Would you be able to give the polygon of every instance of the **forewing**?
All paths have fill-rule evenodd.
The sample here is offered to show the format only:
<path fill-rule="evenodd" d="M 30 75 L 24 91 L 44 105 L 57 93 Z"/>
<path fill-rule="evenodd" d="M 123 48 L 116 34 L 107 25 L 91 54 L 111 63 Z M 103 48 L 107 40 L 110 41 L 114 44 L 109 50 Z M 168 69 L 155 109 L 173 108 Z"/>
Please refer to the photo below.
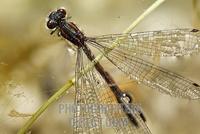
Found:
<path fill-rule="evenodd" d="M 170 72 L 170 71 L 163 68 L 155 65 L 140 58 L 136 55 L 127 49 L 124 49 L 120 48 L 121 44 L 119 44 L 118 43 L 119 47 L 117 47 L 109 53 L 104 55 L 109 59 L 109 60 L 123 72 L 129 76 L 129 77 L 150 87 L 158 90 L 172 96 L 184 98 L 189 99 L 199 99 L 200 97 L 200 86 L 192 81 L 186 78 L 175 73 Z M 105 47 L 100 46 L 103 44 L 107 44 L 107 42 L 105 43 L 101 42 L 97 42 L 96 45 L 94 45 L 94 41 L 92 46 L 95 46 L 99 49 L 102 53 L 104 53 Z"/>
<path fill-rule="evenodd" d="M 95 89 L 95 82 L 93 82 L 91 76 L 90 78 L 89 73 L 82 75 L 83 76 L 79 78 L 82 68 L 83 70 L 84 64 L 84 60 L 83 53 L 81 48 L 78 48 L 77 57 L 76 69 L 75 88 L 75 104 L 76 108 L 75 109 L 73 122 L 74 132 L 75 133 L 81 134 L 86 133 L 93 133 L 98 134 L 102 133 L 102 123 L 101 119 L 100 112 L 99 108 L 96 108 L 95 111 L 88 111 L 90 110 L 89 107 L 94 106 L 99 103 L 99 101 L 96 93 L 94 87 Z"/>
<path fill-rule="evenodd" d="M 136 55 L 158 56 L 180 56 L 189 54 L 200 51 L 199 50 L 200 44 L 200 33 L 198 30 L 194 29 L 175 29 L 171 30 L 167 30 L 153 31 L 142 32 L 123 34 L 116 34 L 110 35 L 98 36 L 94 38 L 89 38 L 89 40 L 97 42 L 101 44 L 105 49 L 110 47 L 111 44 L 118 39 L 123 38 L 124 40 L 119 44 L 118 48 L 119 50 L 128 51 L 133 54 Z"/>

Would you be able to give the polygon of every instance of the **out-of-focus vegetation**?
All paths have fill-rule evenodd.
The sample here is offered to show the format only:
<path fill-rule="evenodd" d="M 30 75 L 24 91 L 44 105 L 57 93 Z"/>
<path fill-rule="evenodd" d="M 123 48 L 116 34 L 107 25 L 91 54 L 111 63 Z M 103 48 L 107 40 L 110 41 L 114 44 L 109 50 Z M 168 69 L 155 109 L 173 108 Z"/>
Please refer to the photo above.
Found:
<path fill-rule="evenodd" d="M 52 95 L 57 88 L 62 86 L 74 74 L 75 58 L 75 54 L 70 53 L 66 46 L 67 42 L 55 36 L 50 36 L 49 32 L 45 27 L 45 18 L 50 11 L 59 7 L 66 7 L 72 17 L 72 21 L 75 21 L 83 30 L 88 36 L 112 33 L 120 33 L 140 14 L 155 1 L 153 0 L 125 0 L 121 1 L 117 0 L 59 0 L 55 1 L 51 0 L 45 0 L 41 1 L 37 0 L 6 0 L 2 0 L 0 6 L 0 133 L 7 134 L 12 134 L 16 132 L 39 106 Z M 135 89 L 134 94 L 143 107 L 148 120 L 148 125 L 153 133 L 161 134 L 186 134 L 190 133 L 194 134 L 198 134 L 200 130 L 199 126 L 200 122 L 200 108 L 199 103 L 185 100 L 177 99 L 164 95 L 140 85 L 138 86 L 137 91 L 135 86 L 113 67 L 107 66 L 107 69 L 114 75 L 116 80 L 126 89 L 131 92 Z M 134 31 L 138 31 L 193 27 L 200 28 L 200 12 L 199 8 L 200 0 L 190 0 L 186 1 L 180 0 L 168 0 L 142 22 Z M 49 108 L 35 124 L 31 130 L 34 133 L 40 134 L 49 133 L 69 133 L 72 131 L 69 119 L 71 115 L 59 114 L 58 103 L 73 103 L 73 87 L 70 92 L 55 104 Z M 200 83 L 199 58 L 198 54 L 192 56 L 186 56 L 182 58 L 160 58 L 160 64 L 165 67 L 192 79 Z"/>

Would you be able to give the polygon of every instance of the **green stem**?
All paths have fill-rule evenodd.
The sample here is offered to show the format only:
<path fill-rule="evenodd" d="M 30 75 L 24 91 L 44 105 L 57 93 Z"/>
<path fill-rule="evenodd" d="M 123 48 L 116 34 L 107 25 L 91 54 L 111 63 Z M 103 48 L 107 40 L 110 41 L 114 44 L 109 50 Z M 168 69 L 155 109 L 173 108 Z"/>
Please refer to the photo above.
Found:
<path fill-rule="evenodd" d="M 24 134 L 30 129 L 33 124 L 46 109 L 53 103 L 66 93 L 67 90 L 72 87 L 75 83 L 75 77 L 74 77 L 70 80 L 62 87 L 52 96 L 44 103 L 43 104 L 31 117 L 25 124 L 18 132 L 18 134 Z M 158 0 L 152 4 L 148 9 L 135 20 L 123 33 L 128 33 L 133 30 L 134 27 L 140 22 L 149 14 L 155 9 L 162 3 L 166 0 Z M 88 72 L 89 70 L 93 68 L 95 63 L 99 61 L 103 58 L 105 54 L 107 54 L 111 51 L 116 47 L 117 47 L 119 43 L 116 42 L 118 42 L 122 40 L 123 39 L 119 39 L 113 43 L 110 49 L 106 50 L 104 54 L 102 53 L 96 56 L 96 57 L 91 63 L 86 66 L 84 70 L 79 77 L 81 77 L 83 74 Z"/>

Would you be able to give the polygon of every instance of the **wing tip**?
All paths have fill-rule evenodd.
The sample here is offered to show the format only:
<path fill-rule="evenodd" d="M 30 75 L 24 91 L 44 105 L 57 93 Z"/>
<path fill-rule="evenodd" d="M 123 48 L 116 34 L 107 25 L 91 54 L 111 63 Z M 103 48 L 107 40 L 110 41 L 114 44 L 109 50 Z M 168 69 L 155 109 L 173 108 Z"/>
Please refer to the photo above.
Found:
<path fill-rule="evenodd" d="M 193 86 L 198 87 L 200 87 L 200 85 L 196 83 L 193 83 Z"/>

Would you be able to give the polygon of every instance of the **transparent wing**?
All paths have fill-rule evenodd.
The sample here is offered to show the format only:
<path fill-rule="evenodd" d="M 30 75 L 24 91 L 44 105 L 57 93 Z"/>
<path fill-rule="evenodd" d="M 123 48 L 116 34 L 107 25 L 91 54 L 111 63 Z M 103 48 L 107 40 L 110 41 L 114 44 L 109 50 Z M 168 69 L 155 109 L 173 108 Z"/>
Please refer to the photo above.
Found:
<path fill-rule="evenodd" d="M 89 60 L 85 57 L 85 60 L 80 58 L 86 56 L 82 53 L 82 49 L 80 49 L 79 48 L 77 57 L 76 74 L 76 97 L 75 101 L 76 105 L 85 105 L 90 104 L 90 111 L 92 107 L 95 109 L 91 114 L 90 112 L 84 113 L 86 112 L 81 109 L 81 107 L 77 107 L 75 113 L 75 121 L 74 123 L 76 127 L 74 127 L 74 133 L 103 133 L 102 130 L 104 128 L 112 128 L 116 131 L 115 132 L 120 134 L 124 133 L 133 134 L 150 134 L 150 131 L 144 121 L 141 115 L 141 110 L 138 110 L 139 106 L 134 103 L 135 109 L 132 110 L 132 113 L 135 117 L 138 123 L 138 127 L 134 126 L 129 120 L 125 113 L 124 112 L 120 107 L 114 95 L 107 84 L 101 76 L 96 70 L 95 68 L 91 70 L 78 79 L 79 72 L 85 67 L 82 66 L 88 64 Z M 79 122 L 82 117 L 90 119 L 90 120 L 95 121 L 98 127 L 87 127 L 85 128 L 80 126 L 76 126 L 79 125 Z M 105 109 L 110 108 L 111 105 L 113 109 L 107 110 Z M 85 126 L 90 125 L 85 123 Z M 116 108 L 120 108 L 118 109 L 116 111 Z M 108 122 L 110 123 L 112 124 L 108 124 Z"/>
<path fill-rule="evenodd" d="M 102 123 L 100 115 L 100 109 L 98 108 L 97 107 L 95 111 L 89 111 L 88 113 L 88 107 L 95 104 L 98 104 L 99 102 L 97 95 L 94 89 L 95 88 L 95 84 L 92 80 L 88 73 L 79 78 L 80 72 L 83 68 L 84 64 L 83 53 L 81 48 L 78 48 L 77 55 L 76 69 L 75 88 L 75 104 L 76 108 L 75 109 L 73 122 L 74 132 L 75 133 L 79 134 L 92 133 L 98 134 L 102 133 Z"/>
<path fill-rule="evenodd" d="M 110 35 L 98 36 L 94 38 L 89 38 L 89 40 L 94 41 L 99 43 L 103 46 L 101 47 L 109 48 L 110 45 L 115 41 L 120 38 L 126 38 L 119 44 L 118 49 L 131 52 L 133 54 L 137 55 L 158 56 L 180 56 L 193 53 L 199 51 L 200 43 L 200 33 L 198 30 L 194 29 L 174 29 L 172 30 L 165 30 L 157 31 L 141 32 L 125 34 L 116 34 Z"/>
<path fill-rule="evenodd" d="M 140 58 L 133 53 L 127 49 L 122 49 L 121 47 L 117 47 L 108 54 L 104 56 L 108 57 L 106 58 L 109 60 L 123 72 L 129 76 L 129 77 L 150 87 L 158 90 L 172 96 L 184 98 L 189 99 L 199 99 L 200 97 L 200 86 L 192 81 L 186 78 L 175 73 L 173 73 L 165 69 L 148 62 Z M 108 45 L 108 42 L 97 42 L 95 46 L 93 41 L 92 45 L 99 49 L 102 53 L 104 53 L 105 47 L 101 47 Z M 119 46 L 121 45 L 120 43 Z"/>

